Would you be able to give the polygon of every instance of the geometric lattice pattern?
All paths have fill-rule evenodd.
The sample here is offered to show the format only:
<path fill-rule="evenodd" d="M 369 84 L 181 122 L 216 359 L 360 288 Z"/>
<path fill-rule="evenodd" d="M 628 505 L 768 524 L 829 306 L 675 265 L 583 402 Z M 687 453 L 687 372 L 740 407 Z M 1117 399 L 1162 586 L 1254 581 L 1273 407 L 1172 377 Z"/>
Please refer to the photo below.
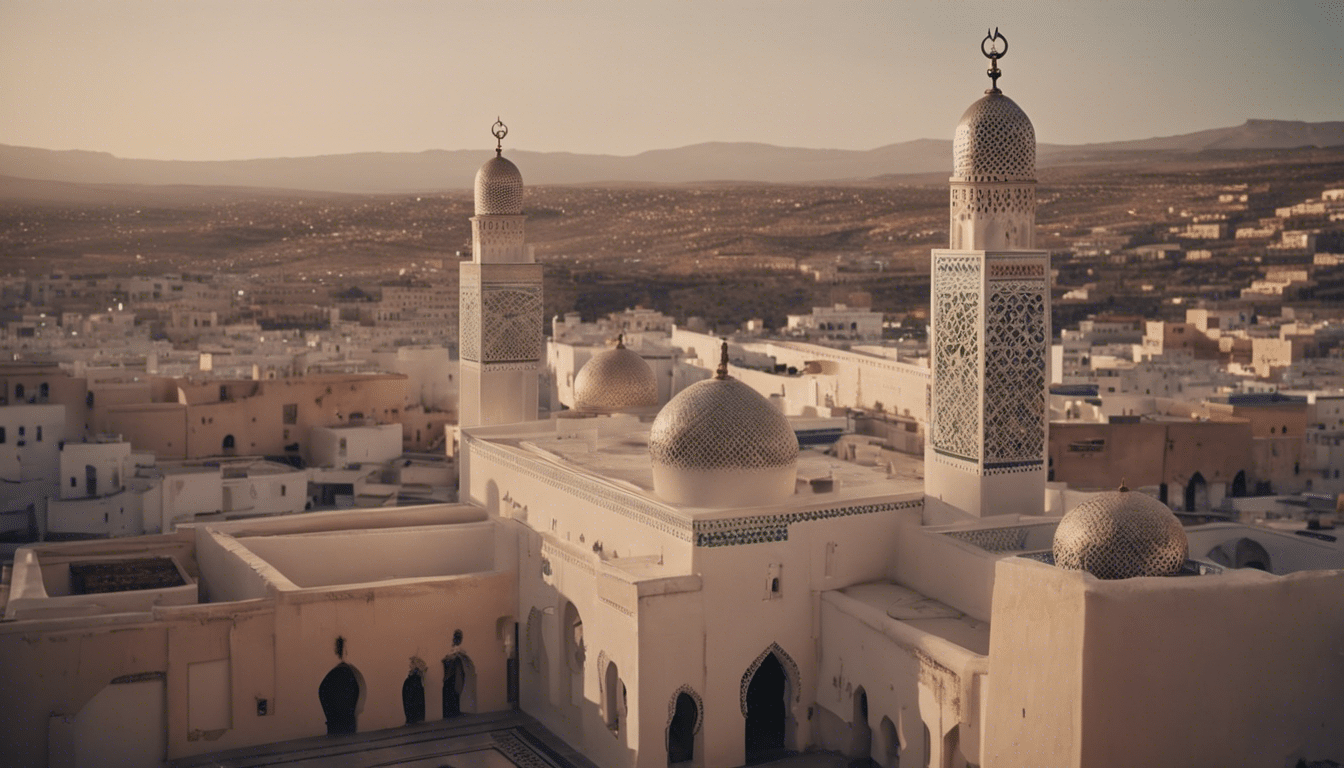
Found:
<path fill-rule="evenodd" d="M 687 470 L 761 470 L 792 466 L 796 461 L 799 449 L 795 433 L 782 413 L 749 386 L 733 378 L 702 380 L 683 390 L 660 411 L 651 428 L 649 438 L 650 456 L 655 463 L 671 468 Z"/>
<path fill-rule="evenodd" d="M 969 543 L 988 552 L 1000 552 L 1021 551 L 1025 549 L 1029 530 L 1026 526 L 1011 526 L 1000 528 L 978 529 L 947 532 L 947 536 Z"/>
<path fill-rule="evenodd" d="M 1045 284 L 1042 280 L 990 281 L 985 317 L 984 384 L 985 423 L 983 460 L 986 467 L 1003 462 L 1042 461 L 1044 453 L 1045 423 L 1046 362 L 1048 351 Z"/>
<path fill-rule="evenodd" d="M 1139 576 L 1166 576 L 1178 574 L 1189 555 L 1188 539 L 1179 521 L 1167 506 L 1147 495 L 1123 489 L 1096 496 L 1080 504 L 1064 516 L 1056 529 L 1053 545 L 1054 562 L 1057 567 L 1086 571 L 1101 579 L 1121 579 Z"/>
<path fill-rule="evenodd" d="M 470 287 L 463 285 L 460 296 L 459 321 L 459 359 L 480 363 L 481 312 L 480 307 L 480 294 L 478 289 L 474 290 Z"/>
<path fill-rule="evenodd" d="M 972 104 L 963 115 L 955 133 L 953 181 L 1000 182 L 1029 181 L 1035 178 L 1036 145 L 1033 125 L 1024 112 L 1009 98 L 1001 94 L 989 94 Z"/>
<path fill-rule="evenodd" d="M 932 415 L 933 425 L 931 442 L 935 449 L 970 460 L 980 459 L 981 453 L 979 439 L 981 420 L 979 397 L 980 387 L 980 295 L 982 283 L 979 257 L 938 255 L 935 259 L 932 290 L 934 327 Z"/>
<path fill-rule="evenodd" d="M 950 187 L 950 206 L 954 221 L 961 213 L 992 214 L 1017 213 L 1034 216 L 1036 205 L 1035 184 L 1021 184 L 1019 185 L 986 187 L 982 186 L 954 185 Z"/>
<path fill-rule="evenodd" d="M 481 291 L 480 363 L 539 361 L 542 356 L 543 311 L 541 286 L 486 287 Z"/>
<path fill-rule="evenodd" d="M 628 409 L 656 406 L 659 400 L 657 379 L 651 368 L 637 352 L 621 347 L 597 353 L 579 371 L 574 380 L 574 403 L 577 410 L 600 412 L 616 412 Z"/>
<path fill-rule="evenodd" d="M 475 215 L 518 215 L 522 213 L 523 183 L 520 171 L 513 163 L 501 156 L 496 156 L 482 165 L 475 178 Z"/>

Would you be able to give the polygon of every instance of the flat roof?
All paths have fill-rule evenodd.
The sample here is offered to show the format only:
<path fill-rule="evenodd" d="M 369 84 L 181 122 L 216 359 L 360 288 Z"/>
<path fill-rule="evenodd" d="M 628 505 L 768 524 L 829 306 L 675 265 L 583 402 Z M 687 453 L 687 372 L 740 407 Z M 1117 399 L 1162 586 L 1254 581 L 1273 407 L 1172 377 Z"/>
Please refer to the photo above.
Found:
<path fill-rule="evenodd" d="M 547 421 L 490 430 L 476 437 L 518 450 L 577 472 L 614 482 L 659 503 L 677 506 L 654 495 L 648 440 L 650 424 L 640 422 L 593 424 L 600 432 L 596 437 L 557 433 L 553 422 Z M 889 475 L 886 462 L 873 466 L 861 465 L 811 449 L 802 449 L 797 460 L 797 477 L 804 481 L 829 477 L 835 481 L 830 491 L 797 494 L 783 505 L 804 504 L 809 506 L 883 496 L 923 493 L 923 463 L 920 457 L 897 454 L 890 462 L 894 471 Z"/>

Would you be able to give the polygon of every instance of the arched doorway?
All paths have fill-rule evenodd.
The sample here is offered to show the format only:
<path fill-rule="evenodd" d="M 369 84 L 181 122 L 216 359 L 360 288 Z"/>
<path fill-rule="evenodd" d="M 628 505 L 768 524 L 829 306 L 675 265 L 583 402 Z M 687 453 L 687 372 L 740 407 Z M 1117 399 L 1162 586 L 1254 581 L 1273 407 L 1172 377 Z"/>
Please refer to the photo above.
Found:
<path fill-rule="evenodd" d="M 872 730 L 868 721 L 868 701 L 865 689 L 861 686 L 854 691 L 853 702 L 850 759 L 858 761 L 870 760 L 872 751 Z"/>
<path fill-rule="evenodd" d="M 423 676 L 419 668 L 410 671 L 402 686 L 402 701 L 407 724 L 422 723 L 425 719 L 426 706 Z"/>
<path fill-rule="evenodd" d="M 1241 470 L 1235 474 L 1231 487 L 1231 496 L 1236 497 L 1245 497 L 1247 494 L 1247 481 L 1245 471 Z"/>
<path fill-rule="evenodd" d="M 884 716 L 879 726 L 879 732 L 882 744 L 881 753 L 883 757 L 881 764 L 886 768 L 898 768 L 900 761 L 901 746 L 897 729 L 890 717 Z"/>
<path fill-rule="evenodd" d="M 624 685 L 620 679 L 618 668 L 614 661 L 609 661 L 606 666 L 603 679 L 603 711 L 605 724 L 614 733 L 619 733 L 621 719 L 624 712 Z"/>
<path fill-rule="evenodd" d="M 668 765 L 691 762 L 694 758 L 694 738 L 699 718 L 699 706 L 693 697 L 684 689 L 675 696 L 672 715 L 667 732 Z"/>
<path fill-rule="evenodd" d="M 224 436 L 222 443 L 222 450 L 225 455 L 234 455 L 236 448 L 236 442 L 235 437 L 231 434 Z"/>
<path fill-rule="evenodd" d="M 443 659 L 444 676 L 442 690 L 442 712 L 445 719 L 457 716 L 466 712 L 472 712 L 475 708 L 475 673 L 474 666 L 466 654 L 456 653 Z"/>
<path fill-rule="evenodd" d="M 349 664 L 340 663 L 329 672 L 320 684 L 318 692 L 326 720 L 328 734 L 343 734 L 356 732 L 357 728 L 356 715 L 360 692 L 359 682 L 353 668 Z"/>
<path fill-rule="evenodd" d="M 1208 508 L 1208 497 L 1207 484 L 1201 473 L 1195 472 L 1191 477 L 1186 485 L 1184 497 L 1186 511 L 1194 511 L 1198 509 Z"/>
<path fill-rule="evenodd" d="M 745 740 L 746 762 L 750 764 L 776 759 L 784 754 L 786 728 L 788 681 L 784 668 L 775 654 L 771 652 L 767 654 L 753 674 L 746 690 L 746 709 Z"/>

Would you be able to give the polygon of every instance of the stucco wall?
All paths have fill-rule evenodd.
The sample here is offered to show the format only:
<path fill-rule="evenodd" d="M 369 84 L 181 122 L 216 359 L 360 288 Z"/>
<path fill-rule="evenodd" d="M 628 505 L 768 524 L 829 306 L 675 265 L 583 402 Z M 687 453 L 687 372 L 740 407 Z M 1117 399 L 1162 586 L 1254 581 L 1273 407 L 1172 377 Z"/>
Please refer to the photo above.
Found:
<path fill-rule="evenodd" d="M 1337 662 L 1344 650 L 1344 571 L 1314 571 L 1279 577 L 1246 569 L 1215 576 L 1099 581 L 1083 573 L 1011 557 L 999 562 L 990 652 L 993 683 L 990 687 L 985 763 L 1000 766 L 1254 766 L 1295 764 L 1297 760 L 1339 759 L 1344 750 L 1344 666 Z"/>

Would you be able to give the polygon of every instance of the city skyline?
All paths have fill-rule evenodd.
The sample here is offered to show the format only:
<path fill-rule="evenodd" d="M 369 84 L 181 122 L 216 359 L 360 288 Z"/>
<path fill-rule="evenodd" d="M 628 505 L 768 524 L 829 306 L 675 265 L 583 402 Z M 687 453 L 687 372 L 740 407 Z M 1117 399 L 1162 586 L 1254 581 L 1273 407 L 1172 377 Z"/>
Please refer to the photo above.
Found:
<path fill-rule="evenodd" d="M 1070 144 L 1146 138 L 1238 124 L 1249 118 L 1318 121 L 1344 119 L 1334 87 L 1344 15 L 1341 2 L 1110 5 L 1048 3 L 1024 7 L 977 2 L 956 5 L 851 3 L 835 8 L 805 3 L 655 4 L 379 4 L 354 1 L 327 3 L 0 3 L 0 143 L 47 148 L 97 150 L 128 158 L 204 160 L 473 148 L 489 143 L 486 127 L 498 114 L 510 125 L 509 145 L 519 149 L 625 155 L 710 141 L 752 141 L 786 146 L 864 149 L 924 138 L 942 138 L 983 83 L 986 62 L 974 49 L 986 26 L 997 26 L 1011 41 L 1000 86 L 1033 115 L 1040 142 Z M 949 76 L 963 87 L 938 89 Z"/>

